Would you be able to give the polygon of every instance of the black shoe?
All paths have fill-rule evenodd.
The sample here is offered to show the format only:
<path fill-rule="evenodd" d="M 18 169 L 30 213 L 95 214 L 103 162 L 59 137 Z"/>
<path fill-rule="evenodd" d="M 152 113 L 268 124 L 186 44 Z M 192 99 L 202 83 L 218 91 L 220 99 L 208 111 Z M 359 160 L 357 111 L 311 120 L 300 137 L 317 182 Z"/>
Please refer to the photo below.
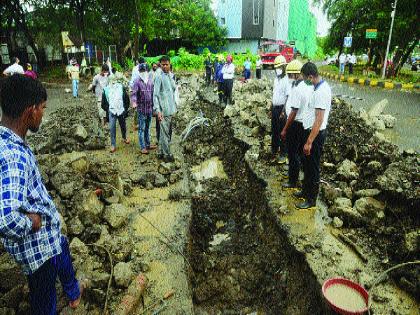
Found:
<path fill-rule="evenodd" d="M 163 159 L 165 163 L 170 163 L 175 161 L 174 157 L 171 155 L 167 156 L 166 155 Z"/>
<path fill-rule="evenodd" d="M 288 182 L 283 184 L 282 183 L 282 187 L 286 189 L 293 189 L 297 188 L 297 184 L 295 183 Z"/>
<path fill-rule="evenodd" d="M 305 197 L 305 195 L 303 191 L 301 190 L 299 191 L 298 191 L 294 193 L 293 192 L 293 196 L 296 198 L 300 198 L 299 199 L 301 198 L 304 199 Z"/>
<path fill-rule="evenodd" d="M 316 202 L 308 199 L 304 201 L 304 202 L 296 204 L 296 207 L 299 209 L 307 209 L 312 208 L 316 206 Z"/>
<path fill-rule="evenodd" d="M 164 159 L 164 155 L 162 154 L 158 154 L 157 157 L 157 159 L 162 160 Z"/>

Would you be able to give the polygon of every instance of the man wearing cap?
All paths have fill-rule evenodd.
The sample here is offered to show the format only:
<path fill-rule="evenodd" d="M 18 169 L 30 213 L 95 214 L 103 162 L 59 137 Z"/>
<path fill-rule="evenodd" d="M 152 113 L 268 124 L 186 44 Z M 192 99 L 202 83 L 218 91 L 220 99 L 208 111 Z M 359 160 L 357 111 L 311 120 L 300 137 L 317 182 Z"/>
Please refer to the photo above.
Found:
<path fill-rule="evenodd" d="M 78 97 L 79 77 L 80 70 L 76 60 L 74 59 L 72 59 L 70 63 L 70 66 L 67 71 L 68 73 L 69 79 L 73 80 L 72 81 L 72 89 L 73 97 L 76 98 Z"/>
<path fill-rule="evenodd" d="M 286 162 L 286 150 L 285 141 L 282 141 L 280 134 L 285 124 L 285 105 L 290 91 L 289 81 L 285 71 L 287 63 L 285 57 L 280 55 L 276 57 L 274 65 L 276 76 L 274 80 L 273 95 L 272 101 L 271 120 L 272 131 L 271 140 L 271 148 L 273 156 L 273 161 L 282 164 Z M 280 149 L 280 156 L 278 155 Z"/>
<path fill-rule="evenodd" d="M 235 71 L 235 66 L 233 63 L 233 58 L 231 55 L 227 55 L 226 62 L 223 66 L 221 72 L 222 72 L 224 91 L 224 101 L 225 107 L 229 102 L 229 105 L 232 101 L 232 98 L 233 82 Z"/>
<path fill-rule="evenodd" d="M 302 116 L 302 122 L 304 130 L 304 145 L 303 149 L 304 157 L 304 181 L 302 190 L 294 195 L 298 197 L 305 198 L 305 201 L 295 206 L 300 209 L 307 209 L 315 206 L 317 197 L 319 192 L 320 170 L 320 161 L 324 144 L 327 134 L 326 128 L 331 107 L 332 97 L 331 89 L 328 83 L 319 76 L 318 70 L 315 64 L 308 62 L 302 67 L 302 71 L 304 82 L 313 89 L 308 105 L 307 110 L 304 110 Z"/>
<path fill-rule="evenodd" d="M 300 166 L 304 140 L 304 131 L 302 121 L 303 113 L 308 107 L 310 97 L 312 93 L 312 89 L 303 81 L 303 77 L 301 73 L 302 64 L 299 60 L 294 60 L 286 66 L 286 72 L 291 82 L 291 88 L 286 106 L 287 121 L 281 133 L 282 140 L 287 142 L 287 147 L 289 164 L 288 173 L 288 183 L 283 184 L 283 188 L 297 188 L 297 184 L 299 176 Z"/>

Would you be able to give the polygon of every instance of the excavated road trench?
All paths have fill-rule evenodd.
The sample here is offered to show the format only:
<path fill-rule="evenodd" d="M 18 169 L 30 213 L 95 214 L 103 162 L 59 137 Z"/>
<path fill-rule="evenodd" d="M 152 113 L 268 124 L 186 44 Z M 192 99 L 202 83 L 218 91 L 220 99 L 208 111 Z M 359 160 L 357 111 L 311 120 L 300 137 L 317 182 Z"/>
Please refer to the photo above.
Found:
<path fill-rule="evenodd" d="M 248 149 L 247 145 L 234 138 L 233 131 L 228 121 L 223 118 L 222 110 L 212 103 L 202 102 L 194 110 L 201 110 L 213 121 L 210 127 L 195 129 L 184 146 L 184 158 L 192 171 L 191 177 L 195 187 L 191 202 L 192 216 L 190 227 L 189 257 L 192 268 L 190 275 L 195 314 L 251 314 L 257 311 L 261 314 L 328 314 L 320 294 L 319 285 L 302 257 L 289 242 L 286 229 L 279 225 L 274 213 L 269 208 L 264 182 L 258 179 L 245 161 L 245 154 Z"/>

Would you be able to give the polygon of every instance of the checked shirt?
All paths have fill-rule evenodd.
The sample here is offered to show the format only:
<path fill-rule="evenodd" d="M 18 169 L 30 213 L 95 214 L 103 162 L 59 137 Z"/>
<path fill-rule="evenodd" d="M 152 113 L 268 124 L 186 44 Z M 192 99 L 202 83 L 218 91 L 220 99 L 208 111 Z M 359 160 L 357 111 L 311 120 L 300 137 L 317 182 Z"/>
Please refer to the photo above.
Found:
<path fill-rule="evenodd" d="M 59 214 L 43 183 L 34 154 L 25 142 L 18 136 L 6 127 L 0 126 L 0 179 L 1 183 L 0 190 L 0 238 L 6 250 L 22 268 L 25 274 L 32 274 L 44 263 L 49 259 L 61 253 L 60 239 L 61 235 Z M 42 228 L 36 232 L 32 232 L 32 222 L 24 213 L 36 213 L 40 215 L 42 220 Z"/>

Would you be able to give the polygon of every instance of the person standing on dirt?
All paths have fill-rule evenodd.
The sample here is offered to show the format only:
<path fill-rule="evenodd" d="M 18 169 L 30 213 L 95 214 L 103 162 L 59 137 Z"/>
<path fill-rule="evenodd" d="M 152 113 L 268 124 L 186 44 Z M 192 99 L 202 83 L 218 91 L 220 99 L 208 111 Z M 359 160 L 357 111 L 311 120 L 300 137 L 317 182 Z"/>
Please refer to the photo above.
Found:
<path fill-rule="evenodd" d="M 276 57 L 274 62 L 275 74 L 273 92 L 271 115 L 271 149 L 273 157 L 272 163 L 284 164 L 286 161 L 286 143 L 282 140 L 280 135 L 286 121 L 285 110 L 285 105 L 288 98 L 290 87 L 289 81 L 286 75 L 286 69 L 287 63 L 284 56 L 281 55 Z"/>
<path fill-rule="evenodd" d="M 108 112 L 109 118 L 109 122 L 111 141 L 111 147 L 110 152 L 113 153 L 116 151 L 116 122 L 118 122 L 120 126 L 121 132 L 122 137 L 125 144 L 129 144 L 130 142 L 127 137 L 126 121 L 125 121 L 127 112 L 129 108 L 130 100 L 126 90 L 125 85 L 127 85 L 127 79 L 119 72 L 115 72 L 109 79 L 109 83 L 103 90 L 103 94 L 101 108 L 106 112 Z"/>
<path fill-rule="evenodd" d="M 207 58 L 206 58 L 204 63 L 205 67 L 205 77 L 207 86 L 209 86 L 211 82 L 212 71 L 213 65 L 211 58 L 211 53 L 208 53 Z"/>
<path fill-rule="evenodd" d="M 290 112 L 286 108 L 287 121 L 281 133 L 282 140 L 287 142 L 287 147 L 289 164 L 288 173 L 288 182 L 282 185 L 285 189 L 293 188 L 297 188 L 297 186 L 299 175 L 301 161 L 304 142 L 304 131 L 302 121 L 303 112 L 307 109 L 312 90 L 309 86 L 305 84 L 301 71 L 303 64 L 297 60 L 293 60 L 286 66 L 286 72 L 290 80 L 292 80 L 292 85 L 287 102 L 287 108 L 290 108 Z"/>
<path fill-rule="evenodd" d="M 224 99 L 224 83 L 222 70 L 224 65 L 224 59 L 223 55 L 218 55 L 218 60 L 216 64 L 215 73 L 215 79 L 217 83 L 217 91 L 219 102 L 219 103 L 221 106 Z"/>
<path fill-rule="evenodd" d="M 156 149 L 156 145 L 151 144 L 150 133 L 153 109 L 153 87 L 154 85 L 152 73 L 147 72 L 147 65 L 143 63 L 139 65 L 139 77 L 134 82 L 132 87 L 131 98 L 132 105 L 136 107 L 138 115 L 138 135 L 140 148 L 142 154 L 148 154 L 150 150 Z"/>
<path fill-rule="evenodd" d="M 349 62 L 348 60 L 349 68 L 349 73 L 350 75 L 353 74 L 353 68 L 356 64 L 357 62 L 357 58 L 355 54 L 354 55 L 354 51 L 349 57 Z"/>
<path fill-rule="evenodd" d="M 224 105 L 227 106 L 227 104 L 231 104 L 232 102 L 232 98 L 233 82 L 235 71 L 235 66 L 233 63 L 233 57 L 229 54 L 226 59 L 226 63 L 223 66 L 221 71 L 222 71 L 223 80 L 224 92 Z"/>
<path fill-rule="evenodd" d="M 72 82 L 72 93 L 74 98 L 77 98 L 78 96 L 79 83 L 80 71 L 79 65 L 78 65 L 76 60 L 74 59 L 71 60 L 71 65 L 68 69 L 68 75 Z"/>
<path fill-rule="evenodd" d="M 331 107 L 332 97 L 331 89 L 328 83 L 319 76 L 317 66 L 309 61 L 302 68 L 302 73 L 306 84 L 314 88 L 309 101 L 307 109 L 302 112 L 302 120 L 304 131 L 304 145 L 303 149 L 304 157 L 304 181 L 302 190 L 295 196 L 305 198 L 305 201 L 295 206 L 300 209 L 307 209 L 316 206 L 316 200 L 319 192 L 320 170 L 320 160 L 322 155 L 323 147 L 327 135 L 326 128 Z"/>
<path fill-rule="evenodd" d="M 3 71 L 3 75 L 8 76 L 10 76 L 16 73 L 19 74 L 24 74 L 24 70 L 22 66 L 19 64 L 20 62 L 19 58 L 15 57 L 13 57 L 12 60 L 12 64 Z"/>
<path fill-rule="evenodd" d="M 244 75 L 245 83 L 249 78 L 250 80 L 251 74 L 251 68 L 252 64 L 249 57 L 247 57 L 246 61 L 244 63 Z"/>
<path fill-rule="evenodd" d="M 89 90 L 93 89 L 94 87 L 95 91 L 95 95 L 97 99 L 97 105 L 99 118 L 104 126 L 106 126 L 107 119 L 106 114 L 106 113 L 102 108 L 102 101 L 103 89 L 108 85 L 109 79 L 109 70 L 108 65 L 104 64 L 103 64 L 101 69 L 101 73 L 97 74 L 93 79 L 92 83 L 89 88 Z"/>
<path fill-rule="evenodd" d="M 256 63 L 256 77 L 257 79 L 261 79 L 262 68 L 262 64 L 261 57 L 258 55 Z"/>
<path fill-rule="evenodd" d="M 5 249 L 22 269 L 28 280 L 30 307 L 30 314 L 35 315 L 56 314 L 56 278 L 59 277 L 64 292 L 69 300 L 69 306 L 74 309 L 80 304 L 82 291 L 86 287 L 87 281 L 77 281 L 73 267 L 67 238 L 61 234 L 60 216 L 43 182 L 35 156 L 25 140 L 28 131 L 38 132 L 46 106 L 47 96 L 46 90 L 39 81 L 20 75 L 14 75 L 4 80 L 0 91 L 1 107 L 3 115 L 0 122 L 0 163 L 1 167 L 0 178 L 1 183 L 0 206 L 0 238 Z"/>
<path fill-rule="evenodd" d="M 173 162 L 174 160 L 170 149 L 172 122 L 172 118 L 176 111 L 175 95 L 176 85 L 170 74 L 170 58 L 167 56 L 161 56 L 160 62 L 162 70 L 160 74 L 157 75 L 154 81 L 153 100 L 153 108 L 157 115 L 160 124 L 159 147 L 158 159 L 162 159 L 166 162 Z"/>
<path fill-rule="evenodd" d="M 346 55 L 343 53 L 341 53 L 339 57 L 339 74 L 344 74 L 345 70 L 346 59 Z"/>

